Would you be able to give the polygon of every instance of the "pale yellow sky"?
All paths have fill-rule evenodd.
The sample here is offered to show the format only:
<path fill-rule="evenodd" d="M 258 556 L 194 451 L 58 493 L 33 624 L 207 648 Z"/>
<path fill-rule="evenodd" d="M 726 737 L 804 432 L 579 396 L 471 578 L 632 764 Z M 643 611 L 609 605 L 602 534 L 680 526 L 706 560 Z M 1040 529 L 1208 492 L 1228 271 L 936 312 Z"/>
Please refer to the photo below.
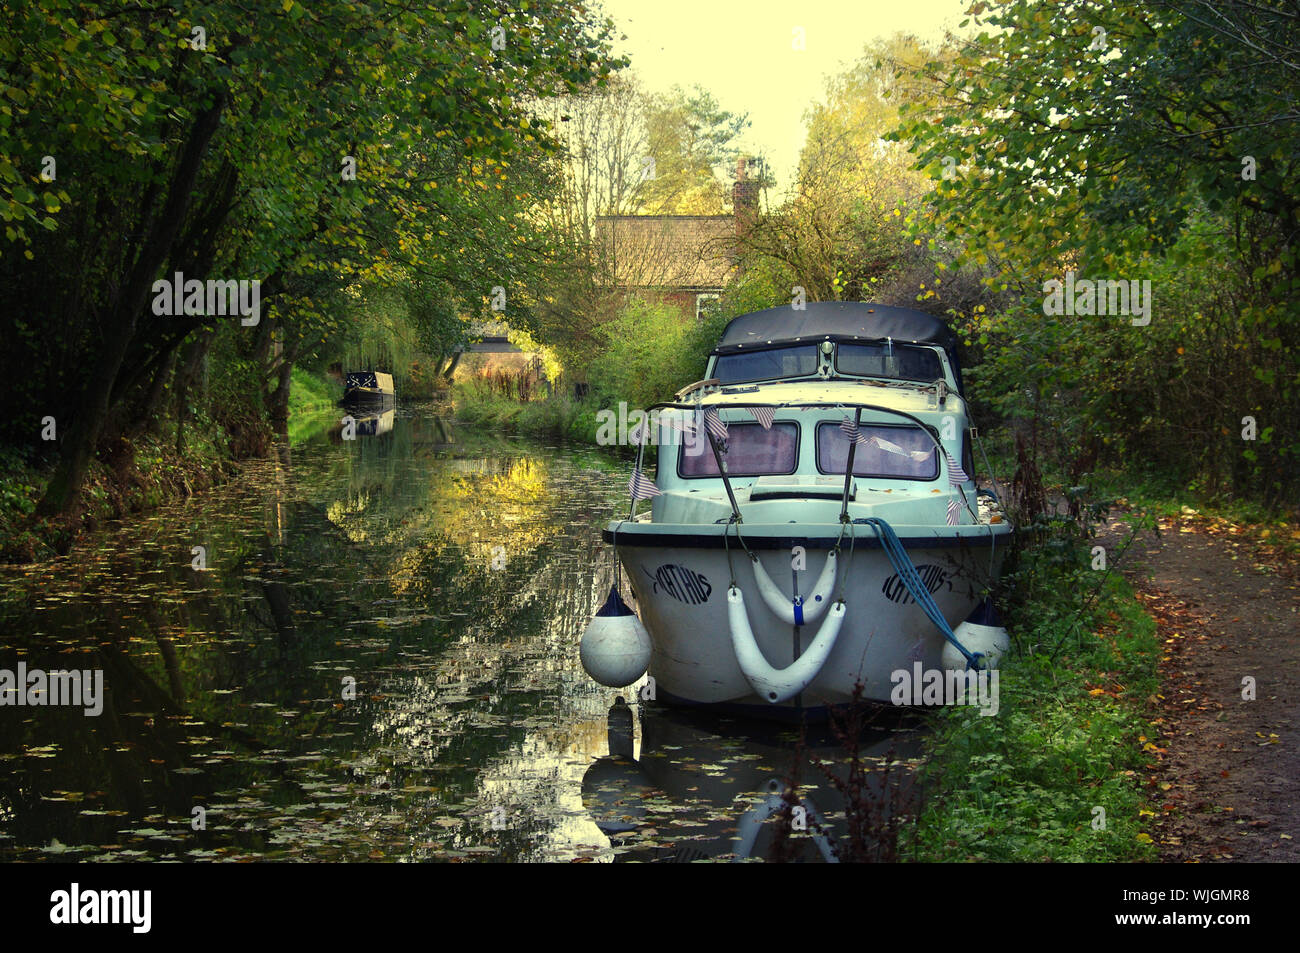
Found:
<path fill-rule="evenodd" d="M 857 59 L 868 40 L 907 31 L 925 38 L 938 38 L 946 27 L 956 29 L 970 0 L 783 0 L 599 0 L 601 6 L 628 38 L 616 44 L 616 51 L 631 56 L 631 68 L 650 91 L 668 91 L 675 83 L 687 88 L 697 84 L 710 91 L 724 109 L 749 114 L 752 124 L 740 144 L 748 150 L 768 156 L 779 194 L 790 182 L 804 138 L 803 112 L 823 95 L 824 78 Z M 795 28 L 803 28 L 804 50 L 794 50 Z"/>

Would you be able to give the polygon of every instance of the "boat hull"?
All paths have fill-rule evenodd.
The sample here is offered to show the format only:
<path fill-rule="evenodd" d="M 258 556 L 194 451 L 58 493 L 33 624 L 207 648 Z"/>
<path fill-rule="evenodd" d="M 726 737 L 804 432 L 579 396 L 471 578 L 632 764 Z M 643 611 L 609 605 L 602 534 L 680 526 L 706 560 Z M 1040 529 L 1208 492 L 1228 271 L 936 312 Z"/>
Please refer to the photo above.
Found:
<path fill-rule="evenodd" d="M 350 404 L 374 405 L 394 402 L 396 396 L 391 390 L 385 391 L 377 388 L 355 387 L 346 390 L 342 399 L 343 403 Z"/>
<path fill-rule="evenodd" d="M 790 665 L 810 647 L 829 612 L 800 627 L 780 619 L 762 599 L 749 556 L 738 545 L 733 531 L 726 548 L 714 527 L 692 527 L 698 535 L 625 523 L 606 531 L 628 575 L 639 613 L 653 643 L 649 672 L 664 697 L 691 703 L 751 707 L 787 718 L 791 709 L 822 708 L 851 702 L 859 682 L 865 699 L 889 703 L 896 670 L 939 669 L 946 639 L 908 592 L 883 549 L 868 528 L 858 531 L 851 554 L 846 539 L 840 552 L 839 579 L 830 601 L 842 592 L 847 609 L 836 641 L 819 672 L 800 694 L 780 704 L 768 704 L 755 690 L 738 663 L 729 623 L 727 596 L 732 573 L 744 597 L 746 613 L 757 644 L 768 663 L 777 669 Z M 1000 567 L 1010 527 L 962 527 L 962 533 L 925 530 L 901 537 L 921 580 L 951 627 L 955 629 L 980 604 Z M 788 596 L 796 585 L 806 595 L 820 574 L 839 528 L 825 527 L 826 536 L 788 537 L 792 525 L 764 531 L 746 527 L 744 540 L 778 588 Z M 801 558 L 796 547 L 803 547 L 803 568 L 796 572 L 794 566 Z"/>

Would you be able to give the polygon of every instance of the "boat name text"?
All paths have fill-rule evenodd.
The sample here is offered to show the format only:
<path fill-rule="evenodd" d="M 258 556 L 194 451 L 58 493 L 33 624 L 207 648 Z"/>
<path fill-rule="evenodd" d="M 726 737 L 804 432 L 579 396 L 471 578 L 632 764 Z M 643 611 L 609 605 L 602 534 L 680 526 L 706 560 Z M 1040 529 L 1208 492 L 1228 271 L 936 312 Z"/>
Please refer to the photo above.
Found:
<path fill-rule="evenodd" d="M 657 594 L 661 589 L 670 596 L 686 604 L 697 605 L 708 601 L 713 588 L 705 576 L 683 567 L 673 564 L 663 564 L 652 574 L 645 570 L 654 581 L 653 592 Z"/>

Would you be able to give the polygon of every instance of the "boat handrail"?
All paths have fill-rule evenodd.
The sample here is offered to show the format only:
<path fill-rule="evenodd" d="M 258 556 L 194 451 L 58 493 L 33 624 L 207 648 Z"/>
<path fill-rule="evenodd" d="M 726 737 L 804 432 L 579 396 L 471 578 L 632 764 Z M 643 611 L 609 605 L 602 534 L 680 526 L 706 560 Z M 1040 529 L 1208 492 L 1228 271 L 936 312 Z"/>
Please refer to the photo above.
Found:
<path fill-rule="evenodd" d="M 709 387 L 721 387 L 721 381 L 717 378 L 710 378 L 694 382 L 679 390 L 674 395 L 674 399 L 678 401 L 682 401 L 697 390 L 705 389 Z"/>

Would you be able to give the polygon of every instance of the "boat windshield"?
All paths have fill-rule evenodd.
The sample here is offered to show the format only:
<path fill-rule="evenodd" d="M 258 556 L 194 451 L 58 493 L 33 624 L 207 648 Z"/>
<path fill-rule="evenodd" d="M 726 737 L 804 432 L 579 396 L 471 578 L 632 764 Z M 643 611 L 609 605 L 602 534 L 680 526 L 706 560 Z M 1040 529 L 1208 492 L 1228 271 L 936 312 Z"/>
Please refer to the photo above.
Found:
<path fill-rule="evenodd" d="M 903 380 L 932 382 L 944 378 L 941 362 L 936 352 L 932 349 L 896 344 L 842 344 L 837 347 L 836 370 L 841 374 Z"/>
<path fill-rule="evenodd" d="M 765 350 L 719 356 L 714 371 L 714 376 L 724 385 L 737 383 L 814 376 L 820 363 L 817 345 L 801 345 L 791 347 L 772 348 Z"/>
<path fill-rule="evenodd" d="M 929 434 L 917 427 L 862 424 L 859 429 L 865 441 L 858 446 L 854 459 L 854 475 L 897 479 L 934 480 L 938 475 L 938 463 L 934 441 Z M 817 427 L 817 462 L 820 472 L 828 474 L 844 474 L 847 463 L 849 441 L 839 424 L 825 421 Z"/>
<path fill-rule="evenodd" d="M 788 422 L 775 422 L 769 431 L 757 423 L 741 423 L 733 422 L 728 424 L 728 437 L 719 447 L 730 477 L 752 476 L 794 473 L 797 467 L 798 449 L 798 426 Z M 720 475 L 713 454 L 706 441 L 701 441 L 703 452 L 693 454 L 683 451 L 679 458 L 679 475 L 683 477 L 716 477 Z"/>

